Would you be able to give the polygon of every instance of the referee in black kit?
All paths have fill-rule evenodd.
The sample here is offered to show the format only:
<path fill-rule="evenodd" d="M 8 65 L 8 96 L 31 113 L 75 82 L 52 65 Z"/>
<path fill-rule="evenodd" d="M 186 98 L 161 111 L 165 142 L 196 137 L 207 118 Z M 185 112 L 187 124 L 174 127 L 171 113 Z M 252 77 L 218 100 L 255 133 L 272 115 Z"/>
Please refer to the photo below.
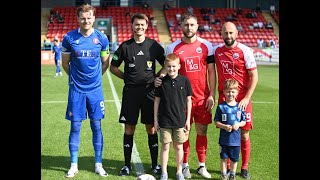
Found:
<path fill-rule="evenodd" d="M 145 14 L 137 13 L 131 17 L 131 19 L 133 34 L 133 38 L 123 42 L 115 52 L 112 58 L 110 69 L 111 73 L 124 80 L 121 113 L 120 112 L 119 122 L 125 124 L 125 129 L 123 142 L 125 162 L 119 173 L 119 176 L 128 176 L 132 168 L 131 165 L 131 159 L 133 143 L 133 138 L 136 126 L 139 116 L 139 112 L 141 109 L 141 123 L 145 124 L 146 129 L 148 136 L 148 143 L 152 161 L 151 172 L 153 175 L 157 175 L 161 174 L 161 166 L 157 163 L 158 155 L 158 138 L 154 124 L 153 108 L 154 104 L 154 79 L 156 75 L 156 59 L 162 67 L 165 59 L 164 49 L 158 42 L 145 36 L 145 33 L 148 27 L 148 18 Z M 118 68 L 124 60 L 124 73 Z"/>

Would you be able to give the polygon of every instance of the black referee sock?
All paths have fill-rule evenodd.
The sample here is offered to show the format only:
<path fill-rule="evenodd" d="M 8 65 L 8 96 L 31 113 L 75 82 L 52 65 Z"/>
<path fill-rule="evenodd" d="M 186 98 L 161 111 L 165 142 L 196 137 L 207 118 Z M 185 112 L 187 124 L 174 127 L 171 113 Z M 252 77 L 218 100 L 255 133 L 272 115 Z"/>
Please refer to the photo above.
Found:
<path fill-rule="evenodd" d="M 158 137 L 157 133 L 153 135 L 149 135 L 148 133 L 148 143 L 151 156 L 152 164 L 152 168 L 153 168 L 157 165 L 158 153 Z"/>
<path fill-rule="evenodd" d="M 131 157 L 132 153 L 133 141 L 133 135 L 128 135 L 124 134 L 123 144 L 124 149 L 125 165 L 129 168 L 131 168 Z"/>

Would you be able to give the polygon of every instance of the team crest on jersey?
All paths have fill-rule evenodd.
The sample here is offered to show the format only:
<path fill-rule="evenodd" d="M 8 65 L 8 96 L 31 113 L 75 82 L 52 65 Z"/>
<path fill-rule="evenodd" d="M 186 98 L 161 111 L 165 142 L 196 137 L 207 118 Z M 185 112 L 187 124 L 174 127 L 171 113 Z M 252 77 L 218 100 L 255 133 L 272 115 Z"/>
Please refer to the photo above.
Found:
<path fill-rule="evenodd" d="M 153 62 L 151 61 L 147 61 L 147 70 L 152 70 L 152 66 Z"/>
<path fill-rule="evenodd" d="M 238 53 L 234 53 L 233 56 L 234 59 L 238 59 L 239 58 L 239 54 Z"/>
<path fill-rule="evenodd" d="M 79 40 L 76 40 L 76 44 L 79 44 Z"/>
<path fill-rule="evenodd" d="M 202 48 L 200 47 L 199 46 L 196 50 L 197 53 L 202 53 Z"/>
<path fill-rule="evenodd" d="M 94 44 L 98 44 L 99 42 L 98 38 L 94 38 L 93 41 Z"/>

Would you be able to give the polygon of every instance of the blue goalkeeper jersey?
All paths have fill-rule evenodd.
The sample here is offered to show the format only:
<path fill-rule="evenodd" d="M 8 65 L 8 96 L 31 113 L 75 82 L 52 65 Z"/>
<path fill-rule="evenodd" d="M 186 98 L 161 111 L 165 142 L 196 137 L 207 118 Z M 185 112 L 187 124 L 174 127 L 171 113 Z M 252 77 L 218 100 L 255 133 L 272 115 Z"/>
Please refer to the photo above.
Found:
<path fill-rule="evenodd" d="M 224 124 L 234 125 L 234 124 L 239 122 L 242 121 L 246 121 L 246 115 L 245 111 L 241 111 L 238 107 L 238 103 L 234 106 L 232 106 L 228 105 L 225 101 L 218 105 L 214 118 L 214 122 L 218 121 Z M 230 132 L 225 131 L 227 130 L 221 129 L 220 128 L 219 143 L 220 145 L 235 146 L 240 146 L 241 134 L 241 129 L 240 127 L 237 131 L 233 130 Z"/>
<path fill-rule="evenodd" d="M 102 64 L 100 54 L 101 51 L 109 51 L 109 41 L 106 35 L 96 29 L 94 29 L 93 33 L 87 37 L 85 37 L 80 33 L 80 29 L 78 29 L 68 32 L 64 38 L 62 42 L 62 52 L 65 54 L 71 53 L 70 67 L 69 72 L 69 86 L 79 92 L 84 93 L 89 93 L 95 91 L 102 86 Z"/>

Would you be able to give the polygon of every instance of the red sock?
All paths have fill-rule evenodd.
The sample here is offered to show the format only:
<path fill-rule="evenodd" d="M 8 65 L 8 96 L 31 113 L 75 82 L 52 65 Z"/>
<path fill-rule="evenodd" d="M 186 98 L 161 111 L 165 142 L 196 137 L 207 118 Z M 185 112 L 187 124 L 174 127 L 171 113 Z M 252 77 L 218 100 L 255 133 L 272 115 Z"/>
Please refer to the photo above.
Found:
<path fill-rule="evenodd" d="M 250 139 L 246 140 L 248 141 L 242 141 L 241 139 L 241 148 L 242 164 L 241 169 L 248 169 L 248 165 L 250 157 L 251 146 Z"/>
<path fill-rule="evenodd" d="M 227 162 L 227 169 L 231 170 L 230 169 L 230 159 L 228 157 Z"/>
<path fill-rule="evenodd" d="M 188 159 L 190 151 L 190 147 L 189 138 L 187 141 L 183 143 L 183 153 L 184 151 L 183 163 L 187 163 L 188 161 Z"/>
<path fill-rule="evenodd" d="M 208 143 L 207 136 L 205 136 L 197 135 L 196 138 L 196 151 L 198 156 L 198 160 L 199 162 L 203 162 L 204 163 L 206 159 L 207 141 Z"/>

